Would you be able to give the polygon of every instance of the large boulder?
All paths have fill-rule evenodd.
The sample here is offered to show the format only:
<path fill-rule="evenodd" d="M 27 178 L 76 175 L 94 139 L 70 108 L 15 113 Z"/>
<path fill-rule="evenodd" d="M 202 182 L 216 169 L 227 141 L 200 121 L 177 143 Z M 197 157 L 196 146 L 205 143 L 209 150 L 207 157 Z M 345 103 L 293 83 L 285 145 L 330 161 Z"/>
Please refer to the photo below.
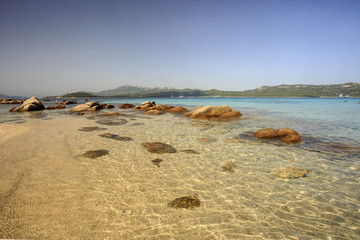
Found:
<path fill-rule="evenodd" d="M 237 117 L 241 116 L 240 112 L 234 111 L 228 106 L 199 106 L 194 109 L 194 110 L 187 114 L 185 115 L 195 118 L 202 118 L 221 117 Z"/>
<path fill-rule="evenodd" d="M 98 102 L 87 102 L 87 103 L 76 106 L 69 111 L 74 112 L 92 111 L 97 111 L 103 108 L 102 107 Z"/>
<path fill-rule="evenodd" d="M 44 110 L 45 108 L 43 104 L 34 96 L 30 98 L 25 100 L 22 105 L 18 108 L 13 108 L 8 111 L 35 111 Z"/>

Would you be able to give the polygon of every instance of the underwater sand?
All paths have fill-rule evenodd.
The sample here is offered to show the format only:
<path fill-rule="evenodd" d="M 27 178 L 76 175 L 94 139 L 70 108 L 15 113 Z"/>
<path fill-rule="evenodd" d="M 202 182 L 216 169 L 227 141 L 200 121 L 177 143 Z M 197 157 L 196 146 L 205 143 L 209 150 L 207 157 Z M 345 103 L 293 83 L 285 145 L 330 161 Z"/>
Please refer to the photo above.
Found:
<path fill-rule="evenodd" d="M 215 122 L 204 120 L 196 120 L 171 114 L 152 116 L 136 111 L 114 109 L 130 116 L 100 117 L 93 113 L 80 116 L 68 114 L 64 111 L 50 112 L 41 117 L 26 117 L 23 123 L 0 123 L 0 238 L 47 239 L 360 239 L 360 165 L 356 154 L 322 151 L 302 143 L 298 146 L 269 144 L 244 138 L 236 141 L 227 141 L 257 127 L 245 125 L 247 121 L 256 121 L 246 117 L 236 122 Z M 296 166 L 310 171 L 306 177 L 294 179 L 277 178 L 270 173 L 271 169 L 283 166 Z M 176 209 L 168 207 L 168 203 L 176 198 L 191 195 L 197 196 L 201 202 L 200 207 L 188 209 Z M 176 153 L 157 154 L 149 152 L 140 145 L 144 142 L 164 142 L 176 148 Z M 80 156 L 88 150 L 108 150 L 109 154 L 93 159 Z M 134 139 L 130 141 L 119 141 L 98 136 L 104 132 Z M 125 118 L 128 123 L 120 125 L 103 125 L 95 122 L 102 119 L 117 121 Z M 94 126 L 105 129 L 85 132 L 78 129 Z M 222 170 L 226 164 L 233 168 L 233 172 Z M 193 150 L 201 154 L 186 153 L 181 150 Z M 162 160 L 158 166 L 151 161 L 158 158 Z M 199 138 L 211 138 L 209 142 L 198 141 Z"/>

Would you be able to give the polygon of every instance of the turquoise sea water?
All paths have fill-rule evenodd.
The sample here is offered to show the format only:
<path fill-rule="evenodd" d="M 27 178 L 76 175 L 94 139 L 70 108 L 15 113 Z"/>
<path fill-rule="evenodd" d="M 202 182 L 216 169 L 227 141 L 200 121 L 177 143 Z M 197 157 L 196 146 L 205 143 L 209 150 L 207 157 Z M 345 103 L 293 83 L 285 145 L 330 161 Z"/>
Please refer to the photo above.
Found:
<path fill-rule="evenodd" d="M 7 200 L 10 210 L 4 213 L 9 220 L 5 221 L 4 228 L 12 230 L 18 221 L 24 223 L 25 228 L 0 236 L 5 238 L 34 238 L 39 237 L 60 239 L 64 236 L 71 236 L 75 239 L 87 238 L 142 239 L 358 239 L 360 232 L 360 108 L 359 99 L 290 98 L 148 98 L 144 99 L 95 99 L 99 102 L 113 104 L 116 108 L 78 116 L 68 112 L 75 105 L 68 105 L 67 109 L 37 112 L 11 113 L 7 111 L 12 105 L 0 105 L 0 131 L 6 133 L 7 122 L 32 127 L 29 135 L 7 145 L 0 156 L 4 169 L 0 183 L 5 186 L 15 171 L 20 171 L 22 161 L 30 164 L 33 174 L 29 174 L 27 187 L 20 188 L 26 201 Z M 120 103 L 140 104 L 145 101 L 154 101 L 158 104 L 181 106 L 191 109 L 199 105 L 227 105 L 243 114 L 240 119 L 228 122 L 193 119 L 176 114 L 150 115 L 141 111 L 117 109 Z M 303 140 L 300 144 L 289 144 L 255 139 L 251 134 L 262 128 L 280 128 L 287 127 L 295 129 Z M 170 208 L 166 205 L 170 200 L 187 195 L 196 195 L 202 201 L 199 208 L 187 210 Z M 289 179 L 277 178 L 270 173 L 275 169 L 287 166 L 295 166 L 309 171 L 305 178 Z M 147 152 L 141 145 L 146 141 L 168 143 L 179 151 L 174 154 L 156 154 Z M 96 159 L 79 158 L 85 150 L 106 149 L 110 154 Z M 98 136 L 106 132 L 132 138 L 129 142 L 119 142 Z M 100 127 L 104 130 L 89 132 L 79 131 L 80 127 Z M 123 115 L 103 118 L 100 113 L 117 111 Z M 103 120 L 109 120 L 127 123 L 118 125 L 103 125 Z M 81 169 L 81 175 L 70 175 L 67 169 Z M 156 166 L 151 162 L 156 158 L 162 158 L 161 166 Z M 223 171 L 223 166 L 233 166 L 233 172 Z M 186 154 L 182 150 L 195 150 L 200 154 Z M 71 232 L 67 226 L 74 224 L 77 230 Z M 38 212 L 39 205 L 45 210 L 42 214 Z M 41 183 L 52 182 L 51 186 Z M 54 105 L 53 101 L 44 105 Z M 47 212 L 52 206 L 53 212 Z M 57 229 L 50 233 L 48 229 Z M 16 235 L 17 231 L 25 234 Z M 39 202 L 39 196 L 44 198 Z"/>
<path fill-rule="evenodd" d="M 337 99 L 339 98 L 157 98 L 150 99 L 106 99 L 101 102 L 113 104 L 120 104 L 126 102 L 136 104 L 146 101 L 156 101 L 157 104 L 161 104 L 179 106 L 184 106 L 190 109 L 198 106 L 213 105 L 217 106 L 228 105 L 233 109 L 241 112 L 246 117 L 256 118 L 260 121 L 260 116 L 273 118 L 267 123 L 261 123 L 266 127 L 281 127 L 284 121 L 287 127 L 292 127 L 304 133 L 331 139 L 342 138 L 352 141 L 360 141 L 360 109 L 359 98 Z"/>

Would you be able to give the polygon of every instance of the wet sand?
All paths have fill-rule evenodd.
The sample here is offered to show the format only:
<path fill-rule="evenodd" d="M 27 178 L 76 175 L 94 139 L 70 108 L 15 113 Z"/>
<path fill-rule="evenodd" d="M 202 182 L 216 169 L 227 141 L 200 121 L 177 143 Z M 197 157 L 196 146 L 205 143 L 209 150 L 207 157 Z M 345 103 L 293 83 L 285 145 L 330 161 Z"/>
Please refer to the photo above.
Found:
<path fill-rule="evenodd" d="M 356 239 L 359 233 L 359 217 L 358 183 L 354 182 L 360 168 L 358 164 L 343 163 L 339 175 L 332 175 L 339 166 L 339 162 L 314 164 L 325 156 L 311 152 L 302 157 L 303 149 L 282 147 L 271 145 L 261 145 L 261 152 L 258 143 L 239 142 L 229 143 L 224 142 L 236 133 L 231 123 L 214 123 L 173 116 L 169 114 L 149 117 L 137 112 L 133 117 L 126 117 L 127 124 L 110 126 L 97 123 L 98 116 L 59 116 L 49 120 L 39 119 L 29 119 L 25 124 L 1 124 L 2 137 L 0 141 L 0 238 L 53 239 L 327 239 Z M 311 170 L 306 178 L 288 180 L 278 179 L 269 173 L 270 168 L 290 164 Z M 200 206 L 192 209 L 175 209 L 168 207 L 168 203 L 177 197 L 195 195 L 201 200 Z M 141 144 L 148 141 L 158 141 L 170 144 L 177 149 L 177 153 L 156 154 L 148 152 Z M 80 157 L 85 151 L 107 149 L 109 154 L 95 159 Z M 132 141 L 119 141 L 98 136 L 104 132 L 132 138 Z M 83 127 L 107 128 L 90 132 L 78 131 Z M 213 138 L 212 142 L 199 142 L 198 138 Z M 223 171 L 223 165 L 233 166 L 233 171 Z M 189 154 L 180 150 L 195 150 L 199 154 Z M 162 159 L 158 166 L 151 161 L 158 158 Z M 313 162 L 304 162 L 311 157 Z"/>

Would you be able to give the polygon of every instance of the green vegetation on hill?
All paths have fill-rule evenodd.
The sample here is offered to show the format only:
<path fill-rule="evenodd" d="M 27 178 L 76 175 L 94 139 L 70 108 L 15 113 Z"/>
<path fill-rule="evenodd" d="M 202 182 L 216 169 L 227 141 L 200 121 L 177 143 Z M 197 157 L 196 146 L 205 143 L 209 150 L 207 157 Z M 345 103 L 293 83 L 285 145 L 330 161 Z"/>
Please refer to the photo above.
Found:
<path fill-rule="evenodd" d="M 77 92 L 64 95 L 63 97 L 126 97 L 135 98 L 158 97 L 214 97 L 218 96 L 223 97 L 338 97 L 339 94 L 348 95 L 351 97 L 360 97 L 360 83 L 343 83 L 345 84 L 329 85 L 290 85 L 268 86 L 264 86 L 253 90 L 241 91 L 223 91 L 215 89 L 208 90 L 188 89 L 157 88 L 148 88 L 129 86 L 125 86 L 110 90 L 92 94 L 84 92 Z"/>
<path fill-rule="evenodd" d="M 62 96 L 63 97 L 96 97 L 98 96 L 85 92 L 75 92 L 73 93 L 68 93 Z"/>

